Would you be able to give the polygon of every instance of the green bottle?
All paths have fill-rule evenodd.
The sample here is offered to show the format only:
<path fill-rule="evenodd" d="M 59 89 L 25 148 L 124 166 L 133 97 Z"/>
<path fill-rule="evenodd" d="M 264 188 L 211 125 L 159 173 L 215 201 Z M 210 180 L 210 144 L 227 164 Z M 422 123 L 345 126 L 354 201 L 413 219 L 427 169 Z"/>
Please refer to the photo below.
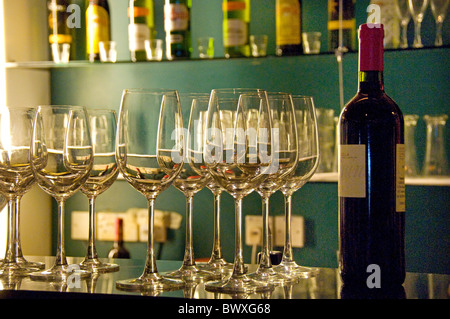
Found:
<path fill-rule="evenodd" d="M 164 24 L 166 35 L 166 55 L 168 60 L 190 58 L 192 51 L 191 43 L 190 20 L 190 9 L 192 5 L 192 0 L 165 0 L 164 13 Z"/>
<path fill-rule="evenodd" d="M 223 39 L 226 58 L 237 57 L 250 56 L 249 35 L 250 11 L 250 0 L 223 0 Z"/>
<path fill-rule="evenodd" d="M 154 7 L 153 0 L 130 0 L 128 10 L 129 23 L 128 30 L 129 43 L 130 57 L 133 62 L 146 60 L 145 41 L 148 40 L 153 39 L 155 35 L 154 18 Z"/>

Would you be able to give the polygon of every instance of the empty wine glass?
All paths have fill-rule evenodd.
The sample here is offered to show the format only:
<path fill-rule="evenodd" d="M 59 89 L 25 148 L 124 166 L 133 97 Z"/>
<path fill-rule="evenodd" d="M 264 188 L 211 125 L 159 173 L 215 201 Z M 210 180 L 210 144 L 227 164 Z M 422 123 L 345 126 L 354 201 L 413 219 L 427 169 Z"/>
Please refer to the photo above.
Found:
<path fill-rule="evenodd" d="M 118 120 L 118 129 L 116 147 L 116 160 L 123 175 L 130 185 L 145 196 L 148 202 L 149 219 L 147 250 L 147 256 L 144 270 L 141 277 L 117 281 L 115 286 L 119 289 L 144 291 L 154 293 L 166 290 L 180 289 L 184 287 L 184 282 L 180 280 L 165 278 L 158 273 L 154 248 L 154 207 L 157 196 L 169 187 L 181 171 L 183 167 L 183 154 L 184 150 L 183 133 L 183 122 L 178 92 L 174 90 L 158 89 L 127 89 L 123 91 Z"/>
<path fill-rule="evenodd" d="M 400 20 L 401 30 L 401 36 L 400 47 L 403 48 L 408 48 L 407 30 L 409 22 L 411 18 L 411 15 L 408 6 L 408 0 L 395 0 L 395 7 L 397 14 L 397 15 Z"/>
<path fill-rule="evenodd" d="M 175 271 L 163 274 L 166 278 L 173 278 L 182 279 L 186 281 L 205 281 L 217 277 L 217 274 L 201 269 L 196 265 L 194 257 L 193 240 L 193 199 L 195 194 L 205 187 L 210 177 L 205 165 L 203 154 L 205 118 L 202 118 L 207 110 L 209 99 L 209 94 L 195 93 L 180 93 L 181 108 L 190 110 L 190 115 L 184 118 L 184 123 L 187 128 L 185 132 L 185 155 L 183 167 L 180 173 L 173 182 L 173 185 L 185 195 L 186 199 L 186 238 L 184 259 L 181 268 Z"/>
<path fill-rule="evenodd" d="M 38 185 L 47 193 L 55 199 L 58 205 L 58 227 L 56 259 L 54 265 L 49 269 L 31 274 L 30 278 L 34 280 L 57 281 L 65 281 L 72 275 L 76 275 L 80 278 L 88 277 L 91 272 L 80 270 L 78 265 L 73 266 L 68 264 L 66 257 L 64 243 L 64 213 L 65 201 L 81 188 L 88 178 L 93 164 L 93 150 L 87 118 L 86 109 L 81 106 L 52 106 L 38 106 L 34 123 L 31 150 L 31 166 Z"/>
<path fill-rule="evenodd" d="M 413 45 L 414 48 L 422 48 L 423 46 L 421 39 L 421 24 L 423 20 L 426 9 L 428 5 L 428 0 L 408 0 L 408 7 L 414 22 L 415 29 L 415 33 Z"/>
<path fill-rule="evenodd" d="M 316 115 L 313 99 L 312 97 L 293 95 L 292 98 L 294 106 L 297 128 L 298 158 L 298 163 L 294 171 L 290 176 L 285 184 L 281 188 L 281 192 L 283 193 L 285 202 L 285 241 L 282 260 L 280 264 L 274 267 L 274 270 L 280 273 L 301 278 L 306 278 L 315 274 L 318 270 L 312 268 L 300 266 L 294 261 L 291 240 L 291 211 L 292 195 L 305 184 L 312 176 L 318 167 L 319 155 L 318 135 Z"/>
<path fill-rule="evenodd" d="M 263 242 L 258 269 L 248 277 L 262 281 L 267 281 L 274 284 L 285 284 L 294 279 L 286 274 L 279 273 L 274 271 L 272 265 L 270 257 L 269 238 L 269 200 L 270 196 L 283 186 L 296 166 L 298 161 L 297 142 L 297 134 L 294 109 L 291 95 L 286 93 L 268 93 L 269 110 L 271 115 L 272 131 L 270 146 L 271 166 L 267 173 L 268 177 L 260 184 L 256 190 L 262 199 L 262 219 L 263 223 L 262 234 Z"/>
<path fill-rule="evenodd" d="M 216 89 L 212 91 L 208 109 L 206 139 L 204 150 L 205 161 L 208 169 L 215 181 L 235 199 L 235 255 L 233 272 L 229 278 L 217 281 L 210 281 L 205 284 L 205 290 L 227 293 L 248 293 L 258 290 L 273 289 L 267 282 L 259 282 L 246 276 L 247 269 L 243 260 L 242 237 L 242 199 L 256 189 L 268 176 L 264 172 L 270 165 L 270 158 L 267 158 L 267 148 L 271 133 L 271 129 L 266 91 L 255 89 Z M 257 120 L 250 120 L 256 112 Z M 232 121 L 226 120 L 228 118 L 234 119 Z"/>
<path fill-rule="evenodd" d="M 431 2 L 431 10 L 435 20 L 436 24 L 436 35 L 434 45 L 437 46 L 441 46 L 443 45 L 442 34 L 442 26 L 445 19 L 449 3 L 449 0 L 430 0 Z"/>
<path fill-rule="evenodd" d="M 26 107 L 11 107 L 5 106 L 0 108 L 0 191 L 2 198 L 6 199 L 8 205 L 7 226 L 7 243 L 5 256 L 0 266 L 0 276 L 11 277 L 27 275 L 31 272 L 39 270 L 39 265 L 28 262 L 23 258 L 20 247 L 19 232 L 19 210 L 21 198 L 31 187 L 35 181 L 31 168 L 29 155 L 30 151 L 30 145 L 35 109 Z"/>
<path fill-rule="evenodd" d="M 91 134 L 94 157 L 93 167 L 87 180 L 81 187 L 81 191 L 88 197 L 89 203 L 89 237 L 86 257 L 80 264 L 81 269 L 98 272 L 107 272 L 119 270 L 119 265 L 110 263 L 105 263 L 99 260 L 95 245 L 96 232 L 95 219 L 95 201 L 97 197 L 108 189 L 115 181 L 119 172 L 115 157 L 116 127 L 116 114 L 114 110 L 93 109 L 88 111 L 88 122 Z"/>

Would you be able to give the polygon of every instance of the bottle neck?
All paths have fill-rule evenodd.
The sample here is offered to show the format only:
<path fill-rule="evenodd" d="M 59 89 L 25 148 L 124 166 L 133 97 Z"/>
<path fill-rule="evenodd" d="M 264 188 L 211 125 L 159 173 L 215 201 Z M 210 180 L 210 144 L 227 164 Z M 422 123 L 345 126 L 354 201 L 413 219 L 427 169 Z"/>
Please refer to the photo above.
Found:
<path fill-rule="evenodd" d="M 383 71 L 359 71 L 359 92 L 365 94 L 374 95 L 383 93 L 384 91 Z"/>

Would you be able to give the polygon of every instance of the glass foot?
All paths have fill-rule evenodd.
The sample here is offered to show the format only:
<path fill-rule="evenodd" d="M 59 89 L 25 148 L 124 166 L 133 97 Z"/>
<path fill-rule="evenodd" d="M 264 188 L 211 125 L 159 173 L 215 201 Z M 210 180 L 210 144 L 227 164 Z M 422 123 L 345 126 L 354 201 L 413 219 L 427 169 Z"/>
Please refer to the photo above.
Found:
<path fill-rule="evenodd" d="M 37 262 L 32 262 L 27 260 L 23 257 L 17 257 L 16 259 L 17 265 L 18 263 L 21 267 L 28 268 L 32 268 L 34 272 L 35 271 L 46 268 L 45 267 L 45 263 Z"/>
<path fill-rule="evenodd" d="M 319 271 L 319 269 L 317 268 L 313 268 L 301 266 L 296 264 L 294 261 L 290 262 L 283 262 L 283 261 L 278 265 L 273 267 L 273 270 L 277 273 L 279 273 L 290 277 L 299 278 L 309 278 L 317 275 Z"/>
<path fill-rule="evenodd" d="M 54 282 L 67 281 L 74 281 L 78 280 L 85 279 L 91 276 L 91 272 L 85 270 L 81 270 L 79 264 L 65 264 L 63 265 L 55 265 L 51 268 L 43 271 L 34 272 L 30 274 L 30 279 L 40 281 L 50 281 Z"/>
<path fill-rule="evenodd" d="M 79 265 L 81 269 L 91 272 L 97 272 L 101 273 L 110 272 L 114 272 L 119 270 L 119 265 L 111 263 L 105 263 L 96 258 L 91 258 L 93 259 L 86 259 L 82 261 Z"/>
<path fill-rule="evenodd" d="M 212 292 L 216 292 L 230 294 L 236 294 L 234 293 L 243 294 L 250 294 L 256 292 L 260 292 L 274 289 L 273 285 L 269 284 L 269 283 L 252 279 L 247 275 L 232 275 L 229 279 L 218 281 L 212 281 L 205 284 L 205 290 Z"/>
<path fill-rule="evenodd" d="M 164 277 L 157 273 L 153 273 L 149 274 L 143 275 L 137 278 L 116 281 L 116 288 L 121 290 L 138 291 L 165 291 L 176 290 L 184 288 L 185 284 L 184 282 L 180 280 L 164 278 Z"/>
<path fill-rule="evenodd" d="M 24 267 L 18 263 L 16 262 L 3 262 L 0 266 L 0 277 L 20 277 L 27 276 L 32 273 L 41 270 L 38 268 Z"/>
<path fill-rule="evenodd" d="M 246 275 L 250 278 L 261 282 L 266 282 L 270 284 L 281 285 L 287 284 L 291 284 L 298 280 L 298 277 L 294 276 L 290 276 L 290 274 L 289 273 L 285 273 L 277 272 L 271 267 L 269 268 L 259 268 L 256 272 Z"/>
<path fill-rule="evenodd" d="M 164 278 L 177 279 L 187 281 L 191 281 L 196 282 L 213 280 L 220 279 L 221 274 L 201 269 L 195 265 L 189 266 L 183 265 L 181 268 L 173 272 L 163 273 Z"/>

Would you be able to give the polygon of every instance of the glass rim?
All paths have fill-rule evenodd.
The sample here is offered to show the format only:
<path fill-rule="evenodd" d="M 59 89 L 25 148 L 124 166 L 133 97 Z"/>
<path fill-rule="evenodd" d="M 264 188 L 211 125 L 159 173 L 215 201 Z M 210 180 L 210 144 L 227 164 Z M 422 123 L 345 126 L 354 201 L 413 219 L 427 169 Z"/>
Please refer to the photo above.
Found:
<path fill-rule="evenodd" d="M 168 94 L 174 94 L 179 95 L 178 90 L 174 89 L 156 88 L 129 88 L 127 89 L 123 89 L 123 94 L 127 93 L 144 94 L 155 95 L 167 93 Z"/>
<path fill-rule="evenodd" d="M 64 109 L 71 110 L 69 109 L 81 110 L 85 110 L 86 112 L 86 107 L 84 106 L 79 105 L 59 104 L 54 105 L 50 104 L 45 104 L 41 105 L 38 105 L 37 108 L 38 112 L 40 108 L 41 109 Z"/>
<path fill-rule="evenodd" d="M 116 110 L 112 109 L 104 108 L 93 108 L 91 109 L 87 109 L 87 113 L 99 113 L 103 112 L 116 113 Z"/>

